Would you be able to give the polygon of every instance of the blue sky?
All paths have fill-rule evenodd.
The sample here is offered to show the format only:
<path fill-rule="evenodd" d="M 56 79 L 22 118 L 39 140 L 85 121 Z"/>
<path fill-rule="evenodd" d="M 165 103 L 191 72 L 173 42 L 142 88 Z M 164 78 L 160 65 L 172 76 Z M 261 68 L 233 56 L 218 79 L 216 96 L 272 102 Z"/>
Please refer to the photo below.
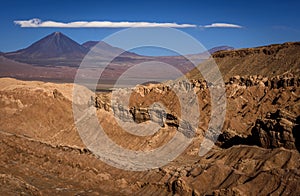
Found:
<path fill-rule="evenodd" d="M 29 20 L 33 18 L 38 18 L 43 21 L 52 21 L 64 23 L 79 21 L 143 22 L 154 23 L 164 23 L 191 24 L 197 27 L 181 28 L 179 29 L 189 34 L 198 40 L 207 48 L 223 45 L 232 46 L 236 48 L 252 47 L 257 46 L 290 41 L 300 41 L 300 19 L 299 15 L 300 5 L 300 1 L 255 1 L 257 0 L 247 1 L 236 0 L 230 1 L 199 1 L 195 0 L 175 1 L 158 1 L 154 0 L 150 1 L 118 1 L 114 0 L 106 1 L 93 1 L 89 0 L 81 1 L 70 0 L 60 1 L 39 0 L 41 1 L 2 1 L 0 9 L 0 51 L 4 52 L 17 50 L 26 47 L 45 36 L 55 31 L 60 31 L 80 43 L 91 40 L 100 40 L 113 33 L 124 28 L 55 28 L 51 27 L 35 28 L 26 28 L 14 23 L 14 21 L 25 20 Z M 222 23 L 238 25 L 243 28 L 201 28 L 215 23 Z"/>

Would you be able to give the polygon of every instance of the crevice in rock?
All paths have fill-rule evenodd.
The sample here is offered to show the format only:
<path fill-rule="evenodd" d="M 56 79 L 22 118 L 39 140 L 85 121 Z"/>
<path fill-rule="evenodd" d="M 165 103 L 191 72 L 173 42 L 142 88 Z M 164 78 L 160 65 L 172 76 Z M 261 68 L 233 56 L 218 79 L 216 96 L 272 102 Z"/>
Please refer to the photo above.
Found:
<path fill-rule="evenodd" d="M 296 149 L 300 152 L 300 116 L 298 116 L 295 123 L 297 124 L 294 126 L 292 133 L 293 131 L 293 136 L 295 139 L 295 145 Z"/>
<path fill-rule="evenodd" d="M 228 139 L 224 138 L 224 136 L 225 135 L 221 134 L 218 139 L 219 146 L 226 149 L 236 145 L 253 145 L 252 139 L 251 136 L 246 137 L 234 136 Z"/>

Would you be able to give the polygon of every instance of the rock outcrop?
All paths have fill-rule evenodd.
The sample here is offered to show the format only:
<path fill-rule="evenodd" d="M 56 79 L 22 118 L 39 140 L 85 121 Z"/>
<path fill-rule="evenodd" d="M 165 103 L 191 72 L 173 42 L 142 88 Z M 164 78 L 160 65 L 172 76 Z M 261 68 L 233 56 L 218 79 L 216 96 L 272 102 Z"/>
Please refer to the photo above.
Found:
<path fill-rule="evenodd" d="M 228 114 L 233 119 L 226 119 L 223 131 L 218 140 L 218 145 L 225 148 L 228 148 L 234 145 L 257 145 L 266 148 L 271 148 L 284 147 L 290 149 L 297 149 L 296 138 L 297 133 L 293 133 L 297 126 L 296 119 L 299 114 L 299 108 L 297 105 L 300 99 L 298 94 L 300 83 L 300 78 L 290 73 L 286 73 L 282 75 L 269 78 L 260 75 L 248 76 L 235 76 L 231 78 L 225 83 L 225 87 L 228 97 L 227 104 L 230 108 L 226 109 Z M 99 109 L 103 109 L 107 111 L 112 111 L 116 117 L 127 122 L 133 121 L 137 123 L 142 123 L 148 121 L 152 121 L 158 124 L 162 127 L 169 126 L 175 127 L 186 135 L 192 136 L 196 128 L 181 119 L 178 112 L 171 112 L 166 111 L 160 107 L 149 107 L 149 105 L 143 105 L 136 104 L 130 107 L 120 104 L 116 102 L 110 103 L 111 98 L 109 93 L 99 93 L 95 99 L 95 107 Z M 205 80 L 199 79 L 198 80 L 184 81 L 179 81 L 175 84 L 183 92 L 193 92 L 197 94 L 200 102 L 200 112 L 204 112 L 204 119 L 209 118 L 210 104 L 210 97 L 203 96 L 209 93 L 209 89 L 212 88 Z M 139 86 L 133 90 L 134 97 L 132 101 L 138 103 L 140 98 L 146 98 L 151 100 L 153 96 L 162 96 L 171 99 L 170 94 L 174 88 L 163 84 L 152 84 L 145 86 Z M 205 125 L 197 127 L 204 130 L 207 125 L 207 121 Z M 230 109 L 233 104 L 237 104 L 236 108 Z M 237 120 L 241 122 L 233 122 Z"/>
<path fill-rule="evenodd" d="M 289 149 L 299 149 L 300 144 L 298 142 L 299 138 L 298 137 L 300 130 L 296 130 L 299 125 L 297 121 L 300 116 L 296 117 L 296 116 L 286 111 L 282 110 L 278 110 L 274 113 L 268 113 L 266 117 L 262 119 L 257 119 L 255 125 L 252 130 L 252 142 L 264 148 L 276 148 L 283 147 Z"/>
<path fill-rule="evenodd" d="M 292 86 L 299 87 L 300 85 L 300 79 L 299 77 L 295 77 L 292 73 L 287 73 L 282 75 L 269 78 L 268 77 L 264 77 L 261 75 L 247 76 L 241 77 L 243 76 L 235 76 L 230 78 L 228 83 L 226 85 L 235 84 L 240 86 L 244 86 L 248 87 L 258 85 L 262 87 L 268 87 L 271 89 L 276 88 L 274 89 L 284 88 Z"/>

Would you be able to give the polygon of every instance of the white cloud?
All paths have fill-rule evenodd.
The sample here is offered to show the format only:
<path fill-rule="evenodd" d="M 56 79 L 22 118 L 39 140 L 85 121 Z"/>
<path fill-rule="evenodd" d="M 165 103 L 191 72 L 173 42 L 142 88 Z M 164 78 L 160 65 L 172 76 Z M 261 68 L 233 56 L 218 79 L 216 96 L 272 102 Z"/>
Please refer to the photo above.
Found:
<path fill-rule="evenodd" d="M 226 23 L 213 23 L 213 24 L 201 26 L 199 27 L 206 28 L 242 28 L 242 26 L 234 24 Z"/>
<path fill-rule="evenodd" d="M 163 23 L 141 22 L 121 22 L 99 21 L 93 21 L 89 22 L 85 21 L 81 21 L 66 23 L 51 21 L 41 21 L 40 19 L 34 18 L 36 19 L 14 21 L 14 23 L 21 26 L 22 27 L 50 27 L 71 28 L 118 28 L 139 27 L 165 27 L 182 28 L 186 28 L 197 27 L 196 25 L 192 24 L 187 24 L 167 23 Z"/>
<path fill-rule="evenodd" d="M 205 28 L 242 28 L 242 26 L 234 24 L 226 23 L 215 23 L 208 25 L 198 26 L 194 24 L 187 24 L 167 23 L 145 22 L 122 22 L 100 21 L 93 21 L 89 22 L 85 21 L 79 21 L 66 23 L 53 21 L 43 21 L 37 18 L 33 18 L 35 19 L 25 20 L 20 20 L 14 21 L 14 23 L 23 27 L 35 28 L 40 27 L 46 27 L 67 28 L 120 28 L 141 27 L 161 27 L 182 28 L 192 28 L 196 27 Z"/>

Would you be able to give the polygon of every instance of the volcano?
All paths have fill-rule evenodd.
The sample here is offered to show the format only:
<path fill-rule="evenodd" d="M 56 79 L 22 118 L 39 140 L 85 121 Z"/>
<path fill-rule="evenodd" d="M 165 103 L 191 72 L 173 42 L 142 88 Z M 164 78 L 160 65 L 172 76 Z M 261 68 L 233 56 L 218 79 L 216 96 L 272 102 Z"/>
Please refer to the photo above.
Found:
<path fill-rule="evenodd" d="M 79 65 L 82 59 L 87 53 L 90 50 L 79 44 L 65 35 L 59 32 L 55 32 L 51 34 L 34 43 L 28 47 L 14 52 L 10 52 L 5 54 L 6 57 L 17 61 L 26 63 L 34 65 L 39 65 L 43 66 L 48 65 L 62 65 L 75 66 Z"/>
<path fill-rule="evenodd" d="M 97 45 L 97 50 L 96 54 L 101 58 L 115 56 L 115 54 L 121 54 L 118 58 L 119 61 L 131 61 L 136 58 L 140 58 L 140 56 L 134 53 L 128 52 L 116 47 L 114 47 L 102 41 L 88 41 L 81 45 L 65 35 L 60 32 L 55 32 L 47 36 L 34 43 L 27 48 L 12 52 L 6 53 L 4 55 L 5 57 L 19 62 L 26 63 L 31 65 L 44 66 L 61 66 L 78 67 L 82 61 L 84 57 L 93 47 Z"/>

